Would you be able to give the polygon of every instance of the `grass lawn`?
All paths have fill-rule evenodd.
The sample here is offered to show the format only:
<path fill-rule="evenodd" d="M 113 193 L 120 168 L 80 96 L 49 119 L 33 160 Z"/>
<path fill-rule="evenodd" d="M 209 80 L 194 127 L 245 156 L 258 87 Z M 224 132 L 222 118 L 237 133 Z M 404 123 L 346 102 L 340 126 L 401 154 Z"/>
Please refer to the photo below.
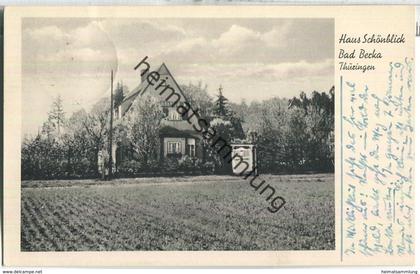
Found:
<path fill-rule="evenodd" d="M 117 250 L 305 250 L 309 249 L 324 250 L 334 249 L 334 174 L 317 174 L 315 175 L 261 175 L 286 201 L 286 205 L 276 213 L 270 213 L 267 209 L 269 202 L 249 185 L 248 181 L 232 176 L 199 176 L 193 177 L 120 179 L 110 182 L 104 182 L 92 180 L 54 181 L 22 181 L 21 247 L 22 251 Z"/>

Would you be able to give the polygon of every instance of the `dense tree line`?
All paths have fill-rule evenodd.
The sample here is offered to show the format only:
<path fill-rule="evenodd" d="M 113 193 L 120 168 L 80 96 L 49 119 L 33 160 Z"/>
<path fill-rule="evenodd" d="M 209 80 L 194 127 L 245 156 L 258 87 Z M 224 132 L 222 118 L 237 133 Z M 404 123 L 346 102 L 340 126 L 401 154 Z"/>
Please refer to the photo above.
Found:
<path fill-rule="evenodd" d="M 34 136 L 26 136 L 23 140 L 22 144 L 21 163 L 21 173 L 23 179 L 46 179 L 69 178 L 89 178 L 98 176 L 98 156 L 101 150 L 105 148 L 109 127 L 109 100 L 103 98 L 95 104 L 88 113 L 82 109 L 73 113 L 69 118 L 66 117 L 62 103 L 61 98 L 57 96 L 48 115 L 48 119 L 44 123 L 41 130 Z"/>
<path fill-rule="evenodd" d="M 199 101 L 198 105 L 202 113 L 207 113 L 206 118 L 222 137 L 229 142 L 235 141 L 252 143 L 257 145 L 257 155 L 259 171 L 271 173 L 310 172 L 331 172 L 334 168 L 334 86 L 327 92 L 314 91 L 308 96 L 303 91 L 299 96 L 288 99 L 275 97 L 259 102 L 255 101 L 248 103 L 243 100 L 240 104 L 232 103 L 223 95 L 221 89 L 213 100 L 207 94 L 206 87 L 202 88 L 190 85 L 182 88 L 193 103 Z M 231 168 L 219 154 L 215 154 L 214 149 L 207 144 L 208 153 L 213 159 L 219 171 L 228 172 Z"/>
<path fill-rule="evenodd" d="M 257 155 L 259 171 L 265 173 L 284 173 L 310 171 L 319 172 L 328 172 L 334 170 L 334 88 L 326 92 L 313 91 L 309 96 L 303 92 L 297 97 L 289 99 L 273 98 L 258 102 L 242 102 L 238 104 L 229 101 L 221 89 L 213 99 L 209 94 L 205 85 L 181 85 L 187 100 L 193 107 L 199 109 L 200 116 L 208 121 L 218 134 L 230 144 L 235 141 L 253 143 L 257 145 Z M 82 109 L 73 113 L 67 118 L 61 98 L 57 97 L 54 101 L 48 114 L 48 118 L 36 136 L 26 136 L 22 143 L 22 157 L 21 166 L 23 179 L 83 178 L 98 177 L 101 166 L 98 166 L 98 156 L 102 155 L 102 159 L 106 162 L 108 158 L 107 148 L 109 124 L 110 102 L 106 99 L 101 99 L 88 111 Z M 133 173 L 144 171 L 163 169 L 198 170 L 202 172 L 231 173 L 231 166 L 209 142 L 204 143 L 205 160 L 185 158 L 174 166 L 159 166 L 158 158 L 160 121 L 164 115 L 156 98 L 145 97 L 141 100 L 136 100 L 129 112 L 121 119 L 116 122 L 113 129 L 114 143 L 123 143 L 131 149 L 132 159 L 120 166 L 120 170 L 127 170 Z M 124 95 L 128 91 L 127 87 L 119 83 L 114 93 L 117 106 L 124 99 Z"/>
<path fill-rule="evenodd" d="M 299 97 L 295 97 L 289 100 L 285 99 L 274 98 L 260 102 L 253 102 L 249 105 L 245 104 L 233 105 L 237 112 L 242 114 L 243 125 L 246 129 L 248 139 L 257 145 L 258 163 L 261 172 L 285 173 L 306 171 L 323 172 L 333 171 L 334 167 L 334 87 L 328 93 L 315 91 L 308 97 L 303 91 Z"/>

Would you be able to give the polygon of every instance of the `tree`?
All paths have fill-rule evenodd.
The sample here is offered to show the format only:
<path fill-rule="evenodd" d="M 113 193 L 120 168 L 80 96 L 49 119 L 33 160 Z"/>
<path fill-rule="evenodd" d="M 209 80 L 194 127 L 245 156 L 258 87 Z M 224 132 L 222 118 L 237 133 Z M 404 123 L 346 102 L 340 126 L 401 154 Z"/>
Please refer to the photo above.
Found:
<path fill-rule="evenodd" d="M 44 122 L 42 126 L 41 134 L 44 136 L 49 140 L 50 140 L 55 138 L 55 133 L 54 135 L 55 128 L 53 124 L 50 120 L 48 120 Z"/>
<path fill-rule="evenodd" d="M 109 99 L 101 99 L 93 106 L 89 113 L 82 109 L 73 113 L 69 119 L 63 119 L 63 113 L 61 105 L 61 99 L 57 99 L 52 110 L 49 113 L 48 120 L 44 122 L 42 129 L 35 138 L 26 137 L 23 141 L 22 146 L 22 177 L 31 179 L 83 178 L 91 177 L 97 174 L 98 170 L 98 155 L 100 150 L 104 149 L 107 135 L 109 116 Z M 54 134 L 60 127 L 60 134 Z"/>
<path fill-rule="evenodd" d="M 289 102 L 289 108 L 300 109 L 304 111 L 304 115 L 303 117 L 306 127 L 305 135 L 307 135 L 305 159 L 308 165 L 318 170 L 331 170 L 334 165 L 334 86 L 327 92 L 329 93 L 313 91 L 309 98 L 302 92 L 299 98 L 294 97 Z"/>
<path fill-rule="evenodd" d="M 86 135 L 89 141 L 90 148 L 93 151 L 91 160 L 94 164 L 96 172 L 98 169 L 98 161 L 99 151 L 105 148 L 107 138 L 107 134 L 109 126 L 109 107 L 110 103 L 108 98 L 103 98 L 98 101 L 92 108 L 88 114 L 81 114 L 80 118 L 83 127 L 86 132 Z"/>
<path fill-rule="evenodd" d="M 222 90 L 223 90 L 222 86 L 220 86 L 219 91 L 219 93 L 216 98 L 213 110 L 213 114 L 216 116 L 221 117 L 227 117 L 231 116 L 231 109 L 228 103 L 228 99 L 222 94 Z"/>
<path fill-rule="evenodd" d="M 152 167 L 157 161 L 159 154 L 160 140 L 159 135 L 160 123 L 164 115 L 164 114 L 157 99 L 149 95 L 144 96 L 136 99 L 129 111 L 123 118 L 122 122 L 126 129 L 126 136 L 137 158 L 144 167 Z"/>
<path fill-rule="evenodd" d="M 88 118 L 88 115 L 84 109 L 80 109 L 72 114 L 66 122 L 65 127 L 66 128 L 65 133 L 61 135 L 61 140 L 65 157 L 67 161 L 67 171 L 70 177 L 83 177 L 87 176 L 90 177 L 97 174 L 97 157 L 95 153 L 96 149 L 92 145 L 93 143 L 85 127 L 85 122 Z"/>
<path fill-rule="evenodd" d="M 234 112 L 238 118 L 241 122 L 245 122 L 245 117 L 249 115 L 250 109 L 245 99 L 242 98 L 240 104 L 234 103 L 230 103 L 233 114 Z"/>
<path fill-rule="evenodd" d="M 222 93 L 222 87 L 220 86 L 218 95 L 214 103 L 213 110 L 213 118 L 211 123 L 214 123 L 224 125 L 221 127 L 229 127 L 221 131 L 226 132 L 230 132 L 226 135 L 227 141 L 231 141 L 236 138 L 237 139 L 241 139 L 245 138 L 244 131 L 242 127 L 242 119 L 233 111 L 229 101 Z"/>
<path fill-rule="evenodd" d="M 257 152 L 258 165 L 261 172 L 281 172 L 288 168 L 290 157 L 288 157 L 288 150 L 290 147 L 287 136 L 288 130 L 288 121 L 290 114 L 287 108 L 287 101 L 275 97 L 260 103 L 256 102 L 251 103 L 251 112 L 247 118 L 252 127 L 252 131 L 255 133 L 254 140 L 258 148 Z"/>
<path fill-rule="evenodd" d="M 193 109 L 198 109 L 198 112 L 202 118 L 207 119 L 212 115 L 212 111 L 213 103 L 211 98 L 207 91 L 207 86 L 202 84 L 202 82 L 198 82 L 197 84 L 181 85 L 181 88 L 185 96 L 186 101 L 190 104 Z"/>
<path fill-rule="evenodd" d="M 48 114 L 48 120 L 51 124 L 51 126 L 57 130 L 58 136 L 60 133 L 61 128 L 64 124 L 65 120 L 65 113 L 63 109 L 61 96 L 59 95 L 58 95 L 53 102 L 51 111 Z"/>
<path fill-rule="evenodd" d="M 41 131 L 33 138 L 26 138 L 23 140 L 21 153 L 22 157 L 21 166 L 22 164 L 22 176 L 25 178 L 38 178 L 42 179 L 49 178 L 63 178 L 66 174 L 66 167 L 64 164 L 63 158 L 64 153 L 61 138 L 61 130 L 64 126 L 65 120 L 65 114 L 63 109 L 61 97 L 57 96 L 54 100 L 51 109 L 48 113 L 48 119 L 43 123 Z"/>
<path fill-rule="evenodd" d="M 245 128 L 248 133 L 252 133 L 252 140 L 257 146 L 258 167 L 261 172 L 290 172 L 313 171 L 333 171 L 334 149 L 334 87 L 328 92 L 313 92 L 309 97 L 305 92 L 289 100 L 282 98 L 273 98 L 260 102 L 252 101 L 247 109 L 244 104 L 234 106 L 234 110 L 238 112 L 244 121 Z"/>
<path fill-rule="evenodd" d="M 219 94 L 214 102 L 213 109 L 213 116 L 209 123 L 216 133 L 217 138 L 223 140 L 217 143 L 217 145 L 213 145 L 213 140 L 211 143 L 205 142 L 205 149 L 214 163 L 218 171 L 224 173 L 231 170 L 231 163 L 226 160 L 231 158 L 226 157 L 226 152 L 220 150 L 226 145 L 231 145 L 235 139 L 244 139 L 245 135 L 242 126 L 241 120 L 233 111 L 227 98 L 222 93 L 222 86 L 219 89 Z M 221 152 L 219 153 L 214 153 L 213 150 Z"/>
<path fill-rule="evenodd" d="M 128 87 L 124 85 L 122 84 L 124 83 L 117 83 L 117 86 L 115 90 L 114 91 L 114 108 L 118 107 L 123 101 L 128 91 Z"/>

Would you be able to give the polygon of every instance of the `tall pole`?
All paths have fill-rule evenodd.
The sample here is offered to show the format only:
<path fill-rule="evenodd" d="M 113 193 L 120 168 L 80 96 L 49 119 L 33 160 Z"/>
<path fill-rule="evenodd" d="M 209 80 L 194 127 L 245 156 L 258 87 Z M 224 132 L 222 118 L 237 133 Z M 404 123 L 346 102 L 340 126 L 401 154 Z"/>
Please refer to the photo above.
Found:
<path fill-rule="evenodd" d="M 416 35 L 419 36 L 420 36 L 420 26 L 419 22 L 416 22 Z"/>
<path fill-rule="evenodd" d="M 110 120 L 109 139 L 109 157 L 108 174 L 108 178 L 111 179 L 112 177 L 112 169 L 113 165 L 112 154 L 112 137 L 113 119 L 113 77 L 113 70 L 111 70 L 111 95 L 110 116 Z"/>

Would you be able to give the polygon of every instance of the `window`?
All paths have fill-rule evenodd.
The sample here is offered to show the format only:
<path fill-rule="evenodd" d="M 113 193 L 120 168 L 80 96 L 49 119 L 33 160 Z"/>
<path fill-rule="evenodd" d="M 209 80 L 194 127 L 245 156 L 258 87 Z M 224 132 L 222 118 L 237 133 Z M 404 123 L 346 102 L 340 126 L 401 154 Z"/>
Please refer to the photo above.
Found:
<path fill-rule="evenodd" d="M 189 157 L 194 157 L 196 156 L 195 143 L 195 139 L 188 139 L 187 142 L 187 155 L 191 156 Z"/>
<path fill-rule="evenodd" d="M 179 142 L 167 142 L 167 154 L 180 154 L 181 152 L 181 143 Z"/>
<path fill-rule="evenodd" d="M 188 145 L 187 148 L 187 152 L 189 156 L 194 157 L 195 157 L 195 145 Z"/>

